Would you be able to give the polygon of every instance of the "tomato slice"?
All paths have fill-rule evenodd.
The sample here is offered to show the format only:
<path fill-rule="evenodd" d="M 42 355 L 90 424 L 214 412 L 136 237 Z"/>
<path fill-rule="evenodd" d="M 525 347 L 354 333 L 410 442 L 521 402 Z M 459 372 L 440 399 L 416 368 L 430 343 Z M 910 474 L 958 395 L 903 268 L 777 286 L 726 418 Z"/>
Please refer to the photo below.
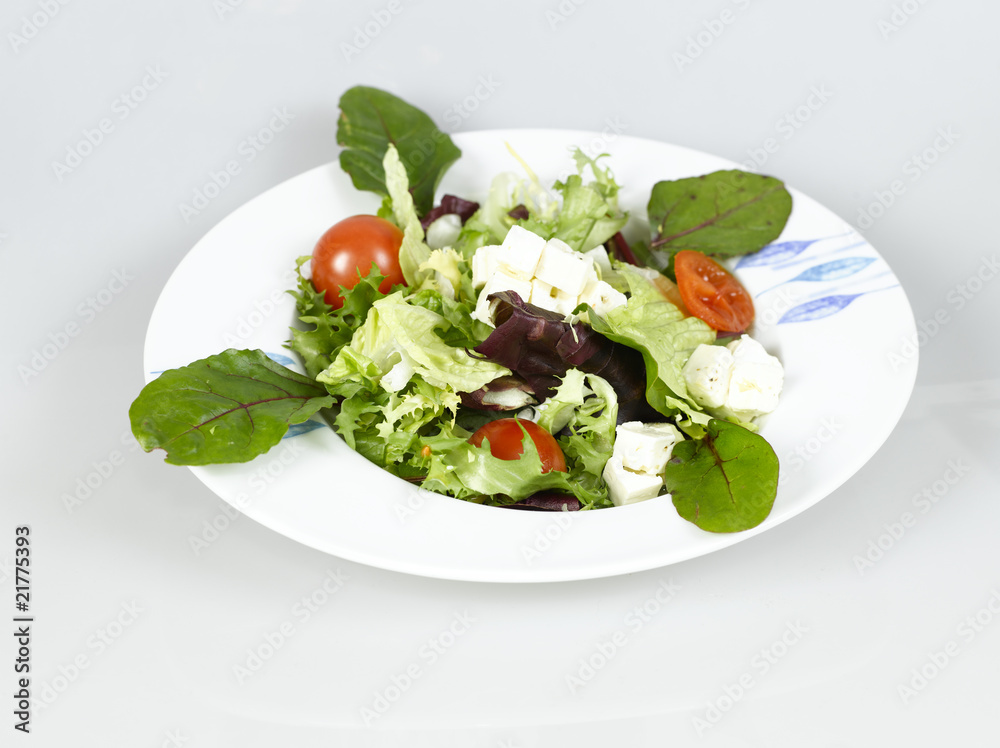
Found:
<path fill-rule="evenodd" d="M 564 455 L 555 438 L 548 432 L 530 420 L 514 418 L 506 418 L 492 421 L 479 428 L 468 441 L 479 448 L 484 440 L 488 440 L 491 454 L 498 459 L 507 460 L 518 460 L 524 452 L 524 432 L 532 439 L 540 457 L 543 473 L 554 471 L 566 472 L 566 464 Z"/>
<path fill-rule="evenodd" d="M 336 309 L 342 307 L 343 301 L 340 295 L 340 286 L 350 290 L 359 282 L 359 275 L 368 276 L 373 262 L 385 277 L 378 289 L 385 294 L 394 285 L 405 283 L 397 255 L 403 239 L 403 232 L 391 222 L 374 215 L 356 215 L 339 222 L 326 231 L 317 244 L 312 255 L 311 274 L 313 284 L 318 291 L 324 293 L 326 302 Z"/>
<path fill-rule="evenodd" d="M 688 311 L 718 331 L 738 333 L 746 330 L 754 320 L 754 309 L 752 298 L 739 281 L 718 263 L 700 252 L 683 249 L 674 256 L 674 269 L 680 294 Z"/>

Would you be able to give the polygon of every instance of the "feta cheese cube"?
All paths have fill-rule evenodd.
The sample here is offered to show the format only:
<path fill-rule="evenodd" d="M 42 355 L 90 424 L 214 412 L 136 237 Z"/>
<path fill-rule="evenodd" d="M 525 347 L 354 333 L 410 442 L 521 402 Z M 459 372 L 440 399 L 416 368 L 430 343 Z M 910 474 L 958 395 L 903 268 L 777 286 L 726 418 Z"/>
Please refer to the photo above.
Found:
<path fill-rule="evenodd" d="M 472 316 L 492 326 L 492 312 L 488 298 L 490 294 L 508 290 L 516 292 L 522 300 L 531 298 L 531 281 L 512 276 L 500 267 L 489 279 L 478 296 L 476 309 Z"/>
<path fill-rule="evenodd" d="M 613 272 L 608 254 L 604 246 L 599 246 L 583 253 L 583 256 L 590 258 L 600 273 L 602 278 Z"/>
<path fill-rule="evenodd" d="M 739 340 L 730 343 L 726 346 L 732 353 L 734 362 L 725 407 L 725 415 L 731 415 L 745 421 L 770 412 L 776 409 L 783 384 L 783 367 L 777 358 L 768 354 L 761 344 L 744 334 Z"/>
<path fill-rule="evenodd" d="M 617 425 L 613 455 L 620 458 L 624 467 L 631 471 L 657 475 L 662 473 L 671 454 L 673 446 L 684 438 L 678 429 L 671 424 L 663 423 L 644 424 L 635 420 Z"/>
<path fill-rule="evenodd" d="M 531 292 L 530 303 L 541 308 L 565 315 L 571 314 L 579 303 L 578 297 L 569 295 L 557 288 L 535 277 L 531 282 Z"/>
<path fill-rule="evenodd" d="M 530 280 L 535 274 L 537 264 L 547 242 L 543 238 L 520 226 L 513 226 L 509 230 L 501 246 L 502 248 L 497 258 L 510 275 Z"/>
<path fill-rule="evenodd" d="M 498 245 L 487 245 L 477 249 L 474 254 L 472 260 L 473 288 L 478 288 L 486 284 L 489 279 L 495 274 L 499 266 L 499 254 L 502 248 Z"/>
<path fill-rule="evenodd" d="M 621 457 L 613 455 L 606 464 L 602 475 L 608 487 L 610 498 L 615 506 L 621 506 L 646 500 L 656 497 L 664 484 L 658 475 L 633 472 L 624 467 Z"/>
<path fill-rule="evenodd" d="M 749 335 L 744 334 L 738 339 L 730 342 L 726 347 L 732 354 L 735 362 L 746 361 L 762 363 L 769 363 L 780 367 L 780 361 L 775 357 L 770 355 L 759 342 L 750 337 Z"/>
<path fill-rule="evenodd" d="M 682 371 L 689 393 L 696 403 L 706 408 L 719 408 L 724 406 L 729 392 L 734 359 L 732 352 L 726 347 L 714 345 L 701 344 L 694 351 L 684 366 Z"/>
<path fill-rule="evenodd" d="M 551 239 L 546 243 L 534 272 L 536 277 L 572 296 L 578 297 L 588 282 L 596 277 L 596 271 L 592 260 L 575 251 L 561 240 Z"/>
<path fill-rule="evenodd" d="M 461 216 L 452 213 L 443 215 L 428 226 L 425 236 L 426 243 L 433 249 L 439 249 L 453 245 L 461 232 L 462 226 Z"/>
<path fill-rule="evenodd" d="M 626 304 L 627 298 L 605 281 L 595 279 L 588 282 L 580 296 L 580 302 L 588 303 L 597 314 L 602 316 L 613 309 Z"/>

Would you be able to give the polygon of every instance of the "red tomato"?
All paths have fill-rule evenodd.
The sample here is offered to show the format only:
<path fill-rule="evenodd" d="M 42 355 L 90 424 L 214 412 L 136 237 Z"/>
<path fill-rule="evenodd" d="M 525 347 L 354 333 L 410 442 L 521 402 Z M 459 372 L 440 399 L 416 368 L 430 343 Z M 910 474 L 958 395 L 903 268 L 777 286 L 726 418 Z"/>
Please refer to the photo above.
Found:
<path fill-rule="evenodd" d="M 326 302 L 336 309 L 343 305 L 339 287 L 351 289 L 359 282 L 359 270 L 361 276 L 368 276 L 373 261 L 385 277 L 378 289 L 385 294 L 393 285 L 405 283 L 397 257 L 404 233 L 392 223 L 374 215 L 357 215 L 340 221 L 330 228 L 319 240 L 312 255 L 312 281 L 317 291 L 324 292 Z"/>
<path fill-rule="evenodd" d="M 475 446 L 480 447 L 484 440 L 488 440 L 491 453 L 494 457 L 505 460 L 518 460 L 524 452 L 524 431 L 532 439 L 540 457 L 543 474 L 552 470 L 566 472 L 565 458 L 561 449 L 553 436 L 535 423 L 524 419 L 506 418 L 489 422 L 478 429 L 468 441 Z"/>
<path fill-rule="evenodd" d="M 674 269 L 679 291 L 688 311 L 718 331 L 731 332 L 741 332 L 748 328 L 754 319 L 754 309 L 751 297 L 737 279 L 715 261 L 699 252 L 691 250 L 682 250 L 674 256 Z"/>

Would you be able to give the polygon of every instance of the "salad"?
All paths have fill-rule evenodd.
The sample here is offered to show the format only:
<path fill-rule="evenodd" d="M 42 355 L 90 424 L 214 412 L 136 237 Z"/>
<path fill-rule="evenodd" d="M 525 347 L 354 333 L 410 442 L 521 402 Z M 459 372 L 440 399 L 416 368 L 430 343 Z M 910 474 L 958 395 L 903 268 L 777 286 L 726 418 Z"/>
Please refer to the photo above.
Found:
<path fill-rule="evenodd" d="M 260 350 L 230 350 L 163 373 L 144 388 L 129 409 L 133 433 L 145 450 L 165 449 L 169 464 L 194 465 L 250 461 L 278 443 L 291 426 L 320 415 L 354 450 L 405 481 L 459 499 L 501 507 L 543 510 L 591 510 L 650 500 L 672 501 L 681 517 L 710 532 L 732 532 L 752 528 L 767 518 L 777 492 L 778 460 L 757 429 L 758 420 L 777 407 L 783 376 L 781 364 L 745 332 L 753 325 L 753 301 L 737 280 L 717 261 L 759 250 L 779 236 L 791 211 L 791 197 L 780 180 L 735 170 L 655 184 L 650 195 L 648 236 L 635 236 L 617 199 L 619 187 L 603 157 L 571 152 L 575 172 L 547 188 L 522 161 L 523 174 L 495 175 L 481 204 L 459 196 L 436 197 L 439 181 L 461 152 L 427 115 L 387 92 L 356 86 L 341 97 L 340 162 L 356 187 L 383 197 L 377 215 L 345 217 L 320 237 L 313 254 L 297 259 L 297 320 L 286 346 L 299 356 L 305 375 L 278 364 Z"/>

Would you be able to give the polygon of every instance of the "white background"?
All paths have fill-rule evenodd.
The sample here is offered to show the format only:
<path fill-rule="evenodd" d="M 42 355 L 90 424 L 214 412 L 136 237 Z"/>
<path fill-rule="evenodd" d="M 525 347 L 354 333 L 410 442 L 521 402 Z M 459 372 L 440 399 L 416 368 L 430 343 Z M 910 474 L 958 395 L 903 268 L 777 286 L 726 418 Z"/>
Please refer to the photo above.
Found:
<path fill-rule="evenodd" d="M 978 272 L 994 274 L 997 142 L 998 7 L 983 0 L 809 3 L 788 0 L 661 4 L 605 1 L 535 3 L 234 1 L 70 2 L 11 0 L 0 17 L 0 95 L 4 108 L 0 154 L 0 282 L 3 302 L 4 490 L 0 513 L 0 612 L 12 618 L 14 527 L 32 526 L 33 691 L 51 703 L 33 711 L 30 737 L 15 733 L 12 698 L 0 707 L 0 744 L 52 746 L 429 746 L 668 745 L 771 746 L 981 745 L 995 742 L 992 710 L 1000 693 L 1000 594 L 997 542 L 998 282 L 963 285 Z M 375 570 L 312 551 L 241 517 L 197 555 L 190 544 L 224 508 L 189 472 L 131 448 L 126 410 L 143 383 L 142 346 L 152 307 L 169 274 L 194 243 L 232 209 L 287 178 L 336 158 L 337 97 L 357 82 L 389 89 L 425 110 L 448 131 L 511 127 L 602 129 L 612 120 L 626 132 L 747 161 L 772 137 L 778 149 L 762 165 L 862 230 L 898 275 L 925 330 L 916 390 L 901 423 L 880 452 L 844 486 L 807 513 L 730 549 L 668 568 L 599 581 L 526 586 L 445 582 Z M 241 171 L 198 215 L 185 219 L 179 207 L 233 158 Z M 626 643 L 574 691 L 566 679 L 622 630 Z M 248 680 L 233 673 L 283 625 L 293 633 Z M 243 141 L 268 126 L 277 108 L 293 118 L 251 161 Z M 68 173 L 59 163 L 106 117 L 111 131 Z M 458 615 L 475 619 L 434 662 L 424 646 L 446 632 Z M 347 580 L 313 613 L 294 606 L 323 586 L 328 571 Z M 0 647 L 1 693 L 15 690 L 13 636 Z M 367 729 L 363 715 L 396 680 L 404 692 Z M 661 583 L 677 589 L 640 627 L 633 610 L 654 600 Z M 895 198 L 870 226 L 861 213 L 898 181 Z M 101 468 L 107 474 L 79 505 L 80 482 Z M 98 311 L 79 310 L 105 289 L 118 290 Z M 911 159 L 929 149 L 925 171 Z M 924 513 L 921 491 L 937 499 Z"/>

